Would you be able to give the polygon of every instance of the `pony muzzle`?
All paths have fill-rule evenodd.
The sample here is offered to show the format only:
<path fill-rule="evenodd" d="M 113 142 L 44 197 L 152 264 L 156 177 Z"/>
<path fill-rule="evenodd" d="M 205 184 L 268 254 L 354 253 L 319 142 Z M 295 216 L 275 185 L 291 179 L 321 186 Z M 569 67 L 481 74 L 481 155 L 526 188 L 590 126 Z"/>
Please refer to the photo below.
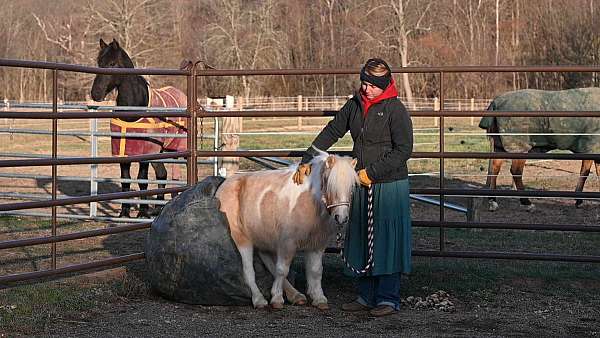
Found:
<path fill-rule="evenodd" d="M 349 211 L 350 203 L 348 202 L 337 202 L 339 203 L 327 204 L 326 203 L 326 208 L 328 212 L 335 220 L 339 225 L 343 225 L 347 223 L 349 219 Z M 346 207 L 343 211 L 335 210 L 340 208 L 341 207 Z"/>

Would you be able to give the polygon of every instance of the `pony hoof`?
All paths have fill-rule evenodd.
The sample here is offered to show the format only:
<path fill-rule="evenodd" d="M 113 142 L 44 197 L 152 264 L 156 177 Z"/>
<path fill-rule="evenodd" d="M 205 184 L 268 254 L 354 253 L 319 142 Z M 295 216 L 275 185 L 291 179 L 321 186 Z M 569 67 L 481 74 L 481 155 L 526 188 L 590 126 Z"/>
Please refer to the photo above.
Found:
<path fill-rule="evenodd" d="M 146 211 L 144 212 L 139 212 L 137 216 L 138 219 L 147 218 L 151 218 L 148 212 Z"/>
<path fill-rule="evenodd" d="M 254 304 L 253 305 L 255 309 L 265 309 L 267 307 L 267 303 L 266 300 L 261 300 L 263 301 L 258 301 Z"/>
<path fill-rule="evenodd" d="M 306 305 L 307 301 L 307 300 L 306 296 L 300 293 L 297 293 L 293 298 L 291 302 L 292 305 L 296 305 L 301 306 Z"/>
<path fill-rule="evenodd" d="M 279 310 L 283 309 L 283 303 L 271 303 L 271 308 L 275 310 Z"/>
<path fill-rule="evenodd" d="M 499 206 L 497 202 L 493 201 L 491 201 L 489 202 L 489 206 L 488 210 L 492 212 L 496 211 L 497 210 Z"/>
<path fill-rule="evenodd" d="M 160 215 L 160 214 L 162 210 L 162 206 L 160 207 L 153 208 L 150 214 L 153 216 L 157 216 Z"/>
<path fill-rule="evenodd" d="M 533 204 L 529 204 L 531 205 L 525 206 L 526 213 L 527 212 L 534 212 L 535 210 L 535 205 Z"/>
<path fill-rule="evenodd" d="M 318 310 L 325 311 L 329 310 L 330 308 L 328 304 L 329 303 L 319 303 L 315 305 L 314 305 Z"/>

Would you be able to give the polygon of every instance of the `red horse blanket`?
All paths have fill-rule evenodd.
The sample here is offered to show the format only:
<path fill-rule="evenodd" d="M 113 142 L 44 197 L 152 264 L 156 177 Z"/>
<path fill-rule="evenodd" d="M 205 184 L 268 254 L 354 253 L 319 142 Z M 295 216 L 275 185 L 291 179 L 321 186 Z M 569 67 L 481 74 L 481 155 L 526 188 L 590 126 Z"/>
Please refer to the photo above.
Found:
<path fill-rule="evenodd" d="M 122 136 L 112 136 L 111 141 L 112 155 L 122 157 L 154 153 L 158 153 L 162 151 L 183 151 L 187 150 L 187 138 L 161 137 L 135 137 L 127 136 L 126 133 L 140 133 L 187 134 L 186 117 L 166 118 L 144 117 L 132 122 L 127 122 L 117 118 L 111 119 L 110 127 L 112 133 L 120 133 Z M 158 89 L 153 89 L 149 87 L 149 102 L 148 107 L 187 107 L 187 97 L 183 92 L 173 86 L 169 86 Z"/>

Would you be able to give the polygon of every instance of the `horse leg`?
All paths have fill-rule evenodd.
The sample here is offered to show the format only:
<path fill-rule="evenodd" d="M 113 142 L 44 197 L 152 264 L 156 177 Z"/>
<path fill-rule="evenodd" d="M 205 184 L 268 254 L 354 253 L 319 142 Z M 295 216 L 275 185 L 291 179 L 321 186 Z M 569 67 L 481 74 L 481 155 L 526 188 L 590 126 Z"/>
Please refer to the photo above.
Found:
<path fill-rule="evenodd" d="M 305 254 L 305 269 L 307 277 L 307 293 L 313 302 L 311 304 L 321 310 L 328 310 L 329 308 L 328 301 L 323 292 L 321 283 L 323 270 L 322 262 L 322 258 L 324 251 L 320 250 L 315 251 L 307 251 Z"/>
<path fill-rule="evenodd" d="M 282 309 L 284 301 L 283 298 L 283 281 L 286 279 L 289 272 L 289 268 L 293 259 L 295 252 L 295 248 L 293 248 L 289 245 L 283 244 L 283 247 L 281 247 L 277 250 L 274 280 L 271 290 L 271 299 L 270 303 L 272 308 L 277 309 Z"/>
<path fill-rule="evenodd" d="M 577 186 L 575 192 L 579 192 L 583 191 L 584 186 L 590 172 L 593 160 L 582 160 Z M 576 201 L 575 206 L 578 208 L 582 205 L 583 201 L 582 199 L 576 199 Z M 596 171 L 597 173 L 599 169 L 598 167 L 598 163 L 596 163 Z"/>
<path fill-rule="evenodd" d="M 130 172 L 131 162 L 126 162 L 128 163 L 120 163 L 121 179 L 131 179 Z M 119 217 L 130 218 L 130 204 L 126 203 L 121 204 L 121 210 L 119 216 Z M 128 182 L 122 182 L 121 185 L 122 189 L 121 190 L 122 192 L 126 192 L 130 191 L 130 183 Z"/>
<path fill-rule="evenodd" d="M 171 165 L 172 179 L 175 181 L 180 181 L 182 176 L 180 167 L 179 166 L 177 163 L 174 163 L 172 164 Z M 173 192 L 171 195 L 171 197 L 172 199 L 176 197 L 178 194 L 177 192 Z"/>
<path fill-rule="evenodd" d="M 142 179 L 147 181 L 148 177 L 149 162 L 143 161 L 139 163 L 139 169 L 137 179 L 140 180 Z M 139 212 L 136 218 L 150 218 L 148 211 L 148 204 L 140 203 L 139 206 Z M 147 190 L 148 186 L 148 183 L 144 183 L 138 182 L 139 190 L 142 191 Z M 141 197 L 140 200 L 147 200 L 147 197 Z"/>
<path fill-rule="evenodd" d="M 239 196 L 241 187 L 239 181 L 232 180 L 228 182 L 224 182 L 214 195 L 220 202 L 220 206 L 219 210 L 225 214 L 228 222 L 231 236 L 241 257 L 242 263 L 243 275 L 246 283 L 250 289 L 252 298 L 252 303 L 255 308 L 264 308 L 268 303 L 260 291 L 256 283 L 253 262 L 253 243 L 244 232 L 241 222 L 241 217 Z"/>
<path fill-rule="evenodd" d="M 497 179 L 498 175 L 500 171 L 504 160 L 502 159 L 489 159 L 488 172 L 486 183 L 487 188 L 492 190 L 496 189 Z M 488 197 L 489 211 L 496 211 L 498 208 L 498 204 L 495 197 Z"/>
<path fill-rule="evenodd" d="M 241 256 L 243 270 L 245 282 L 249 286 L 252 296 L 252 303 L 255 308 L 264 308 L 267 304 L 266 300 L 260 291 L 256 283 L 255 277 L 255 273 L 253 263 L 253 247 L 252 243 L 248 242 L 245 245 L 241 246 L 234 240 Z"/>
<path fill-rule="evenodd" d="M 596 178 L 597 180 L 600 179 L 600 161 L 594 161 L 595 163 L 596 176 L 597 176 Z"/>
<path fill-rule="evenodd" d="M 151 162 L 151 164 L 155 172 L 156 179 L 159 180 L 167 180 L 167 171 L 163 162 Z M 156 205 L 152 211 L 152 215 L 158 215 L 162 209 L 162 205 Z M 159 194 L 161 195 L 157 195 L 156 199 L 162 201 L 164 200 L 164 194 Z M 158 186 L 159 189 L 165 188 L 166 184 L 162 183 L 159 183 Z"/>
<path fill-rule="evenodd" d="M 512 164 L 510 170 L 512 175 L 516 190 L 519 191 L 524 191 L 524 186 L 522 176 L 523 176 L 524 168 L 526 160 L 522 159 L 513 159 Z M 534 210 L 534 206 L 528 198 L 520 198 L 521 205 L 526 207 L 528 212 Z"/>
<path fill-rule="evenodd" d="M 283 282 L 283 290 L 285 293 L 285 295 L 289 302 L 294 305 L 305 305 L 307 301 L 306 296 L 293 287 L 287 278 Z M 262 251 L 258 251 L 261 258 L 264 264 L 271 274 L 275 277 L 275 266 L 274 259 L 272 255 Z"/>

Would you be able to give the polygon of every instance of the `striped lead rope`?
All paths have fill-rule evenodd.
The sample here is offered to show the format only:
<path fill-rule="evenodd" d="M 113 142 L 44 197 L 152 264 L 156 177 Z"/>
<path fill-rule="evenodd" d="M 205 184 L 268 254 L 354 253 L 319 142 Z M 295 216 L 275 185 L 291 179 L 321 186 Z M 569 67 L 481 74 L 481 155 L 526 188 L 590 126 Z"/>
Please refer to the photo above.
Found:
<path fill-rule="evenodd" d="M 374 239 L 373 204 L 373 185 L 370 185 L 368 191 L 368 204 L 367 208 L 368 226 L 368 231 L 367 235 L 368 243 L 368 257 L 366 265 L 363 269 L 357 269 L 349 264 L 344 254 L 344 250 L 341 244 L 343 243 L 344 239 L 340 231 L 337 234 L 337 240 L 336 240 L 342 259 L 346 266 L 349 269 L 356 274 L 364 274 L 374 267 L 374 262 L 373 256 L 374 250 Z"/>

